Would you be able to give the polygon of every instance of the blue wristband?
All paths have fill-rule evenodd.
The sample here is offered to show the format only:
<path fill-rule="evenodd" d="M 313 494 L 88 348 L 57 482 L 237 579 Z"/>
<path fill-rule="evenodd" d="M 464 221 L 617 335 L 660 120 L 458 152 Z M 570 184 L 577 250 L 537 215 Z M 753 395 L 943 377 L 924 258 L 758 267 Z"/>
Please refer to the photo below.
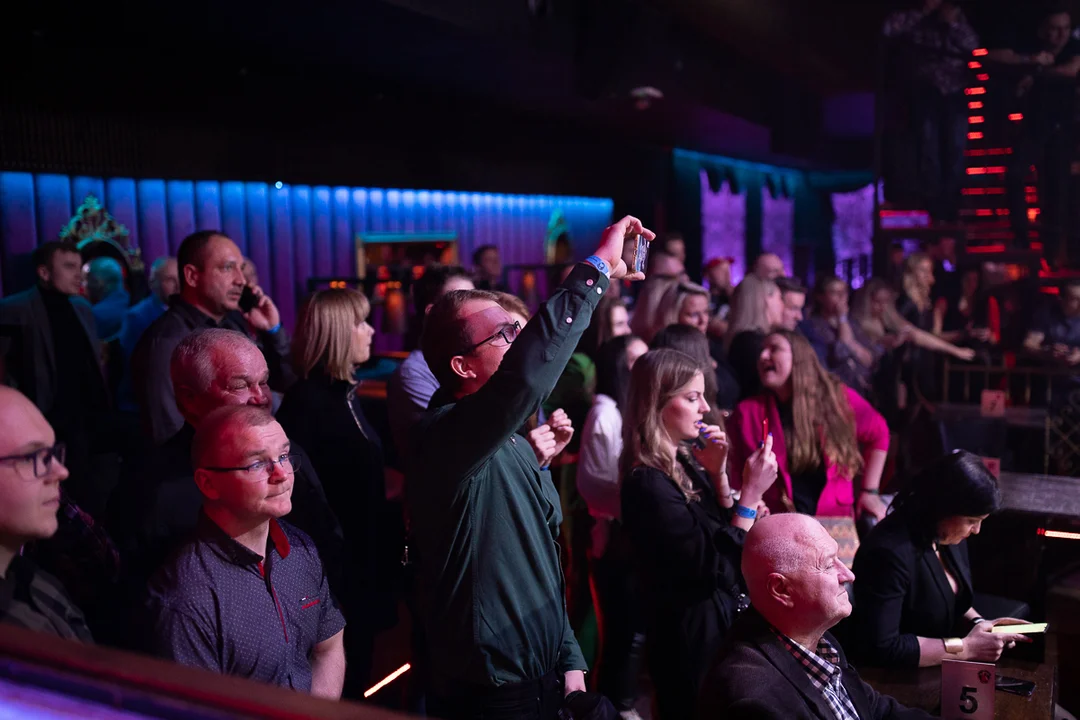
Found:
<path fill-rule="evenodd" d="M 282 323 L 280 322 L 274 326 L 266 331 L 269 335 L 276 335 L 280 331 L 282 327 Z"/>
<path fill-rule="evenodd" d="M 585 262 L 594 266 L 600 272 L 606 276 L 610 276 L 611 270 L 607 263 L 597 256 L 593 255 L 585 259 Z"/>
<path fill-rule="evenodd" d="M 540 470 L 543 471 L 547 471 L 550 469 L 550 465 L 546 466 L 544 466 L 540 467 Z"/>
<path fill-rule="evenodd" d="M 744 506 L 740 504 L 735 504 L 735 514 L 741 518 L 754 520 L 757 516 L 757 511 L 753 509 Z"/>

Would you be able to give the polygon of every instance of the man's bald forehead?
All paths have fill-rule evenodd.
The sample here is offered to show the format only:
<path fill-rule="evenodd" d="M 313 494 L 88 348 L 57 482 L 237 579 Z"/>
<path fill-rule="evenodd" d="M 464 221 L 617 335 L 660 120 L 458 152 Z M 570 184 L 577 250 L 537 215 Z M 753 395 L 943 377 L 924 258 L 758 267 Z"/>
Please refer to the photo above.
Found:
<path fill-rule="evenodd" d="M 478 342 L 487 337 L 501 328 L 514 322 L 509 313 L 493 301 L 477 299 L 467 301 L 462 307 L 458 316 L 458 320 L 470 335 L 472 342 Z"/>
<path fill-rule="evenodd" d="M 805 565 L 808 553 L 816 553 L 823 538 L 832 539 L 822 526 L 812 517 L 796 513 L 781 513 L 758 520 L 747 536 L 743 552 L 743 568 L 748 580 L 752 577 L 773 572 L 786 573 L 794 572 Z"/>
<path fill-rule="evenodd" d="M 50 426 L 38 408 L 20 392 L 9 387 L 0 385 L 0 455 L 19 451 L 23 446 L 32 443 L 41 444 L 50 443 L 53 437 Z"/>

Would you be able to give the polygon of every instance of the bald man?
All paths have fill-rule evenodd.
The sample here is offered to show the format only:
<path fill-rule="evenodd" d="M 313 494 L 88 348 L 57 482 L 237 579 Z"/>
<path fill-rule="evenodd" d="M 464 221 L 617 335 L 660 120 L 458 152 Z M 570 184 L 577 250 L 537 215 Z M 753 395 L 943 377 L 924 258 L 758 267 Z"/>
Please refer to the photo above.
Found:
<path fill-rule="evenodd" d="M 752 606 L 735 626 L 732 639 L 705 681 L 699 716 L 705 718 L 772 720 L 918 720 L 934 717 L 920 710 L 906 708 L 889 697 L 881 695 L 860 679 L 829 630 L 852 611 L 845 584 L 854 581 L 854 576 L 837 558 L 838 545 L 823 527 L 810 516 L 792 513 L 772 515 L 759 520 L 748 534 L 743 548 L 742 569 Z"/>
<path fill-rule="evenodd" d="M 53 430 L 37 407 L 18 391 L 0 385 L 0 496 L 3 500 L 0 504 L 0 622 L 69 639 L 92 642 L 92 638 L 83 615 L 56 578 L 42 571 L 22 555 L 23 546 L 31 541 L 51 538 L 58 529 L 57 512 L 60 506 L 60 483 L 69 476 L 63 463 L 65 454 L 63 443 L 57 443 Z"/>
<path fill-rule="evenodd" d="M 120 263 L 112 257 L 97 257 L 89 263 L 87 273 L 87 296 L 91 303 L 99 339 L 103 341 L 111 340 L 119 334 L 126 313 L 130 304 L 130 297 L 124 285 L 124 275 Z"/>
<path fill-rule="evenodd" d="M 756 260 L 753 266 L 753 273 L 763 280 L 774 280 L 785 275 L 785 268 L 782 260 L 778 255 L 771 253 L 762 253 Z"/>

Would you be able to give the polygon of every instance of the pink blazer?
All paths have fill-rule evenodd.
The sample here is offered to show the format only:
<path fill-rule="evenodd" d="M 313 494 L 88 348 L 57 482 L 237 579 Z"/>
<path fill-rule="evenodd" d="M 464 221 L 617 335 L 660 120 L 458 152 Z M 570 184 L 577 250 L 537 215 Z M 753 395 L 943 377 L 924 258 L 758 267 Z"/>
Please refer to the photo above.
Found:
<path fill-rule="evenodd" d="M 775 397 L 771 392 L 745 399 L 737 405 L 727 424 L 730 445 L 729 456 L 730 479 L 733 487 L 741 486 L 744 464 L 762 440 L 762 420 L 767 417 L 769 422 L 769 430 L 773 435 L 773 450 L 778 461 L 779 477 L 763 498 L 773 512 L 783 509 L 780 501 L 782 487 L 786 485 L 788 498 L 792 496 L 791 477 L 789 472 L 783 430 Z M 885 419 L 853 389 L 845 387 L 855 418 L 857 440 L 866 459 L 873 450 L 889 450 L 889 432 Z M 845 476 L 830 459 L 826 459 L 826 483 L 819 501 L 816 514 L 822 516 L 849 516 L 853 513 L 854 499 L 853 479 Z"/>

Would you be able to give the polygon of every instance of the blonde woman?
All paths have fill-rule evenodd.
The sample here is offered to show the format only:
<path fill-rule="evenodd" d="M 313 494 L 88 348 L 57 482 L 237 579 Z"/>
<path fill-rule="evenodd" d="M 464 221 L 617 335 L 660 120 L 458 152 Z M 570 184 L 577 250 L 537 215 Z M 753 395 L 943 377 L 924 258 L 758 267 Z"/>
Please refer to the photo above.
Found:
<path fill-rule="evenodd" d="M 783 321 L 784 305 L 781 293 L 775 282 L 759 278 L 755 275 L 747 275 L 735 289 L 732 300 L 728 331 L 724 341 L 728 362 L 740 387 L 739 400 L 760 393 L 760 381 L 757 371 L 757 363 L 765 336 L 773 327 Z"/>
<path fill-rule="evenodd" d="M 663 323 L 657 331 L 673 324 L 685 325 L 696 328 L 703 333 L 707 332 L 710 318 L 709 301 L 709 292 L 706 288 L 688 281 L 682 281 L 670 286 L 662 297 L 658 308 L 657 319 Z"/>
<path fill-rule="evenodd" d="M 314 292 L 301 307 L 292 344 L 293 366 L 300 378 L 287 392 L 276 417 L 290 439 L 299 443 L 305 450 L 324 487 L 330 506 L 337 509 L 344 534 L 349 570 L 345 597 L 340 598 L 350 622 L 345 642 L 349 660 L 345 692 L 363 690 L 370 673 L 373 637 L 394 609 L 388 592 L 381 596 L 372 589 L 387 586 L 391 578 L 380 578 L 377 567 L 391 567 L 386 558 L 401 555 L 402 541 L 386 500 L 385 466 L 380 438 L 364 416 L 353 375 L 357 366 L 369 360 L 374 329 L 368 324 L 369 302 L 361 292 L 351 289 L 331 289 Z"/>
<path fill-rule="evenodd" d="M 633 365 L 623 428 L 621 507 L 623 526 L 632 543 L 634 562 L 644 587 L 647 610 L 648 667 L 654 683 L 658 715 L 663 720 L 692 718 L 701 680 L 739 611 L 746 606 L 740 566 L 744 535 L 752 526 L 762 497 L 777 478 L 777 466 L 770 439 L 744 465 L 741 496 L 736 504 L 726 473 L 728 440 L 719 427 L 702 421 L 709 409 L 701 366 L 695 359 L 675 350 L 664 349 L 648 352 Z M 700 447 L 689 450 L 700 435 Z"/>

